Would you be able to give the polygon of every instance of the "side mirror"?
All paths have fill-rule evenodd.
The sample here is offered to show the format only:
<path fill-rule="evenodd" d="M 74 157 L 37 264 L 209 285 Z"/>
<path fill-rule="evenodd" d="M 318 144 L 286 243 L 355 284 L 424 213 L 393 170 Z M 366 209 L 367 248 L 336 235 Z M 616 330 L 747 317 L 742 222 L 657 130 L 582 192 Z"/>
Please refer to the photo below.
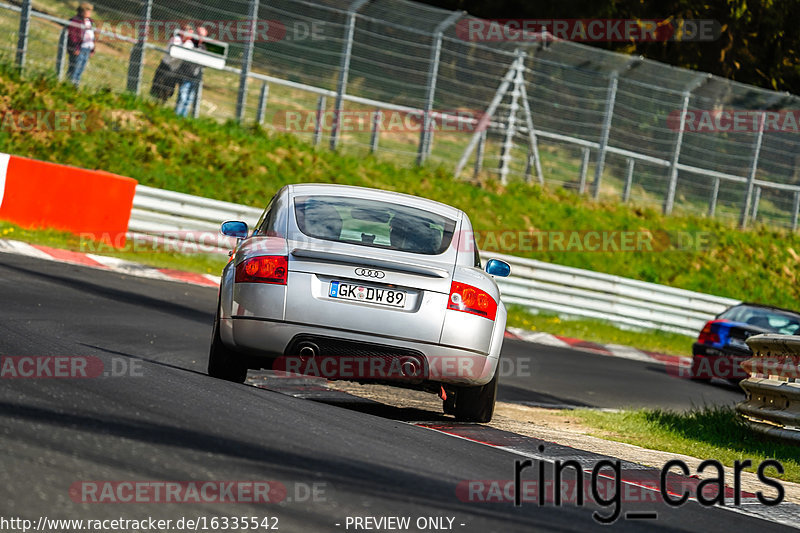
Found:
<path fill-rule="evenodd" d="M 240 238 L 246 238 L 248 234 L 248 227 L 246 223 L 239 221 L 226 221 L 221 224 L 220 233 L 223 235 L 231 237 Z"/>
<path fill-rule="evenodd" d="M 491 259 L 486 263 L 485 271 L 492 276 L 505 277 L 510 276 L 511 268 L 509 264 L 503 261 L 496 259 Z"/>

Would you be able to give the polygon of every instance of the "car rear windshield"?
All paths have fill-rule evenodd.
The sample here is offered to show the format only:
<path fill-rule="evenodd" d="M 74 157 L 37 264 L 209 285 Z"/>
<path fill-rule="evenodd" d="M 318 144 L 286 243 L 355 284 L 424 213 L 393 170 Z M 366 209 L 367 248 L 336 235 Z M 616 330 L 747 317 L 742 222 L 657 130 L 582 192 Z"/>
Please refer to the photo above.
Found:
<path fill-rule="evenodd" d="M 800 315 L 783 311 L 753 306 L 741 305 L 732 308 L 723 313 L 719 318 L 750 325 L 777 333 L 791 335 L 797 333 L 800 328 Z"/>
<path fill-rule="evenodd" d="M 450 246 L 456 222 L 446 217 L 420 209 L 392 203 L 365 199 L 324 196 L 295 196 L 295 214 L 300 231 L 310 237 L 345 243 L 431 255 L 443 253 Z"/>

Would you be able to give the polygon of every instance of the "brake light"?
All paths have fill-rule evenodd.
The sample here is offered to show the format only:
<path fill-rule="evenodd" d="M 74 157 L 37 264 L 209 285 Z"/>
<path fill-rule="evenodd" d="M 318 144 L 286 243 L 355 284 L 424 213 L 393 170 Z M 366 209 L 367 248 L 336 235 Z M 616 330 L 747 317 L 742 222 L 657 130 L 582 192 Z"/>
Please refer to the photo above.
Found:
<path fill-rule="evenodd" d="M 451 310 L 457 310 L 473 314 L 494 320 L 496 316 L 497 304 L 493 298 L 487 293 L 475 287 L 463 283 L 452 281 L 447 308 Z"/>
<path fill-rule="evenodd" d="M 250 282 L 276 284 L 286 285 L 287 281 L 288 263 L 288 257 L 284 256 L 255 256 L 247 259 L 236 266 L 235 277 L 235 282 Z"/>
<path fill-rule="evenodd" d="M 715 320 L 707 322 L 699 334 L 697 342 L 701 344 L 708 344 L 706 345 L 717 344 L 721 342 L 721 341 L 716 324 L 717 324 L 721 321 Z"/>

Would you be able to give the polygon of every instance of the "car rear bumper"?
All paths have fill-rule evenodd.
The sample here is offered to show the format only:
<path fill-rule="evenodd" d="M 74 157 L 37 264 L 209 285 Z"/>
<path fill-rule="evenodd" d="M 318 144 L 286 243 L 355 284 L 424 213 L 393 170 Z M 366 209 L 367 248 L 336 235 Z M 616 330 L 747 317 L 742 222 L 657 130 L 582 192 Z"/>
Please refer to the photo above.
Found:
<path fill-rule="evenodd" d="M 280 368 L 296 367 L 298 353 L 297 348 L 299 340 L 307 339 L 322 347 L 319 360 L 331 359 L 323 377 L 361 381 L 386 381 L 387 372 L 393 377 L 392 369 L 418 354 L 423 360 L 424 380 L 460 385 L 482 385 L 488 383 L 494 375 L 497 367 L 498 359 L 487 354 L 456 347 L 399 338 L 276 320 L 269 320 L 254 318 L 230 318 L 220 320 L 220 332 L 222 340 L 231 347 L 248 355 L 281 361 Z M 385 359 L 385 364 L 360 364 L 360 360 L 380 358 Z M 419 378 L 420 374 L 409 376 Z"/>
<path fill-rule="evenodd" d="M 705 379 L 718 378 L 733 381 L 739 381 L 748 377 L 747 372 L 741 367 L 741 363 L 751 358 L 752 355 L 739 351 L 733 352 L 728 349 L 720 349 L 694 342 L 693 347 L 692 376 L 698 379 Z"/>

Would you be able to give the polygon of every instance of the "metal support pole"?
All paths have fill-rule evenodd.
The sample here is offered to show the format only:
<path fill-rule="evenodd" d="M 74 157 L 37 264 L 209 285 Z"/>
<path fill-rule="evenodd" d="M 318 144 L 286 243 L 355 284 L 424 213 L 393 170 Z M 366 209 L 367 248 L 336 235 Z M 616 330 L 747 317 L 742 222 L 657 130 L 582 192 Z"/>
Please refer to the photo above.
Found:
<path fill-rule="evenodd" d="M 16 64 L 20 69 L 24 68 L 26 57 L 30 23 L 32 6 L 32 0 L 22 0 L 18 33 L 18 41 L 16 53 Z"/>
<path fill-rule="evenodd" d="M 140 89 L 145 57 L 145 46 L 151 20 L 152 6 L 152 0 L 145 0 L 142 10 L 141 15 L 142 20 L 136 23 L 137 37 L 137 41 L 131 50 L 128 67 L 127 82 L 127 91 L 138 94 Z"/>
<path fill-rule="evenodd" d="M 236 113 L 236 120 L 242 123 L 246 107 L 248 79 L 251 68 L 255 37 L 258 19 L 259 4 L 259 0 L 250 0 L 250 8 L 248 16 L 250 23 L 249 32 L 243 55 L 243 59 L 241 69 L 239 87 L 237 96 Z"/>
<path fill-rule="evenodd" d="M 758 166 L 758 162 L 760 154 L 764 130 L 765 112 L 762 111 L 759 120 L 759 125 L 757 134 L 754 142 L 753 155 L 752 161 L 748 177 L 746 194 L 740 217 L 740 225 L 743 229 L 747 226 L 748 216 L 753 194 L 754 182 Z"/>
<path fill-rule="evenodd" d="M 466 165 L 468 159 L 478 143 L 482 133 L 489 127 L 489 123 L 498 106 L 508 89 L 516 74 L 519 57 L 512 64 L 504 77 L 487 109 L 482 115 L 469 142 L 457 164 L 454 175 L 457 178 Z"/>
<path fill-rule="evenodd" d="M 60 33 L 59 37 L 55 69 L 58 81 L 63 81 L 64 75 L 64 67 L 67 51 L 66 51 L 68 35 L 68 27 L 64 27 Z"/>
<path fill-rule="evenodd" d="M 526 166 L 525 170 L 524 177 L 526 183 L 530 183 L 531 179 L 532 170 L 535 164 L 535 157 L 533 153 L 529 149 L 526 159 Z"/>
<path fill-rule="evenodd" d="M 257 109 L 256 124 L 262 125 L 264 120 L 267 104 L 269 92 L 269 85 L 267 82 L 263 82 L 260 90 L 258 107 Z"/>
<path fill-rule="evenodd" d="M 631 192 L 633 175 L 635 162 L 634 158 L 627 158 L 627 166 L 626 179 L 623 194 L 623 203 L 627 203 L 629 201 Z"/>
<path fill-rule="evenodd" d="M 674 205 L 674 199 L 676 194 L 678 174 L 678 166 L 685 126 L 686 116 L 690 98 L 690 93 L 686 90 L 683 94 L 683 100 L 680 118 L 680 126 L 677 134 L 670 166 L 670 171 L 669 184 L 667 194 L 663 208 L 663 212 L 668 215 L 672 212 Z"/>
<path fill-rule="evenodd" d="M 201 74 L 198 84 L 196 96 L 192 106 L 191 114 L 194 119 L 198 118 L 200 110 L 202 98 L 204 82 L 203 78 Z"/>
<path fill-rule="evenodd" d="M 590 150 L 587 146 L 582 149 L 582 162 L 580 170 L 579 187 L 578 191 L 582 196 L 585 192 L 588 169 L 590 156 Z"/>
<path fill-rule="evenodd" d="M 717 203 L 720 184 L 720 178 L 716 177 L 718 178 L 714 178 L 714 184 L 712 189 L 712 193 L 710 198 L 708 214 L 709 217 L 714 217 Z"/>
<path fill-rule="evenodd" d="M 792 230 L 796 231 L 798 227 L 798 216 L 800 212 L 800 191 L 796 191 L 794 194 L 794 201 L 792 221 Z"/>
<path fill-rule="evenodd" d="M 595 174 L 593 187 L 594 189 L 593 194 L 594 198 L 599 198 L 602 175 L 604 168 L 606 152 L 608 144 L 618 83 L 618 74 L 616 71 L 612 73 L 610 80 L 604 120 L 599 152 L 595 170 Z"/>
<path fill-rule="evenodd" d="M 760 202 L 761 191 L 761 187 L 756 186 L 754 195 L 752 211 L 751 220 L 755 222 L 757 218 L 759 204 Z"/>
<path fill-rule="evenodd" d="M 375 153 L 378 148 L 380 132 L 380 126 L 382 118 L 382 113 L 380 109 L 376 109 L 373 113 L 372 118 L 372 122 L 370 144 L 370 153 Z"/>
<path fill-rule="evenodd" d="M 430 133 L 432 129 L 431 120 L 431 114 L 433 107 L 441 52 L 443 31 L 464 14 L 460 11 L 455 11 L 449 16 L 437 25 L 433 32 L 433 42 L 430 59 L 423 120 L 423 125 L 420 135 L 416 164 L 421 166 L 429 153 L 432 142 L 432 137 Z"/>
<path fill-rule="evenodd" d="M 521 88 L 521 95 L 524 113 L 528 134 L 529 152 L 535 166 L 537 176 L 537 180 L 540 185 L 544 184 L 543 172 L 539 155 L 538 145 L 538 141 L 528 98 L 525 82 L 523 77 Z M 526 172 L 526 181 L 530 182 L 530 174 Z M 524 59 L 523 57 L 522 68 L 524 68 Z"/>
<path fill-rule="evenodd" d="M 335 103 L 334 108 L 330 139 L 330 150 L 336 150 L 338 145 L 340 125 L 339 127 L 340 116 L 343 112 L 344 98 L 349 75 L 349 71 L 356 20 L 357 11 L 369 0 L 355 0 L 348 9 L 348 14 L 347 23 L 345 31 L 345 43 L 343 48 Z"/>
<path fill-rule="evenodd" d="M 480 133 L 479 138 L 474 165 L 473 176 L 476 180 L 482 168 L 485 150 L 485 147 L 487 135 L 485 130 Z"/>
<path fill-rule="evenodd" d="M 516 117 L 519 106 L 519 98 L 521 93 L 522 77 L 522 62 L 524 55 L 521 51 L 517 51 L 518 58 L 513 87 L 511 94 L 511 102 L 509 110 L 504 140 L 501 151 L 499 172 L 502 185 L 506 185 L 508 181 L 509 165 L 512 158 L 513 142 L 513 138 L 516 132 Z"/>
<path fill-rule="evenodd" d="M 326 97 L 322 94 L 318 99 L 315 124 L 313 138 L 313 145 L 317 146 L 321 140 L 322 134 L 323 125 L 325 116 L 326 101 Z"/>

